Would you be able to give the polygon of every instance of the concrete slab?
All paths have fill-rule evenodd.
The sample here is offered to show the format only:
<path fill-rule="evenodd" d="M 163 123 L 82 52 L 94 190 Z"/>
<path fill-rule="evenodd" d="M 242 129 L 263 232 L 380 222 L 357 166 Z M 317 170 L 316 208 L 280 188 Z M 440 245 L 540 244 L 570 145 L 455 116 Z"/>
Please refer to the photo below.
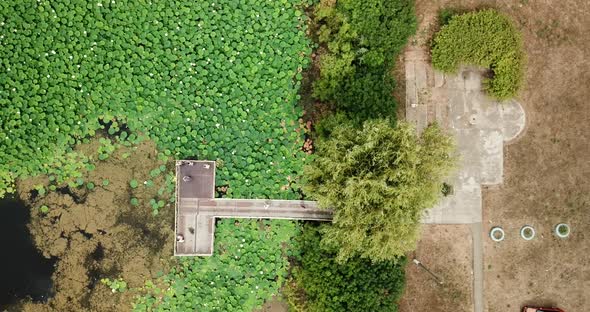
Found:
<path fill-rule="evenodd" d="M 176 175 L 177 181 L 182 181 L 183 183 L 178 184 L 180 193 L 185 197 L 202 198 L 215 198 L 215 161 L 178 161 L 176 165 L 177 169 Z"/>
<path fill-rule="evenodd" d="M 406 85 L 411 87 L 407 89 L 406 112 L 406 120 L 415 125 L 419 134 L 429 123 L 438 122 L 455 140 L 459 159 L 457 173 L 448 179 L 447 183 L 452 186 L 454 192 L 440 201 L 437 205 L 427 211 L 422 221 L 426 223 L 481 223 L 482 217 L 481 184 L 502 184 L 503 176 L 503 143 L 515 138 L 523 130 L 525 121 L 524 112 L 518 101 L 499 102 L 487 96 L 482 88 L 483 70 L 472 67 L 463 67 L 455 74 L 449 75 L 434 70 L 425 58 L 419 57 L 421 48 L 417 47 L 405 52 L 412 57 L 406 59 Z"/>
<path fill-rule="evenodd" d="M 484 312 L 483 275 L 482 220 L 482 205 L 481 184 L 502 184 L 503 174 L 503 151 L 504 143 L 516 139 L 525 127 L 525 114 L 520 104 L 514 100 L 499 102 L 488 97 L 483 89 L 484 70 L 476 67 L 462 67 L 454 74 L 445 74 L 433 69 L 430 65 L 427 55 L 431 46 L 424 41 L 419 44 L 409 46 L 405 52 L 406 86 L 411 86 L 407 91 L 406 112 L 407 121 L 417 126 L 416 132 L 421 133 L 426 123 L 438 122 L 440 126 L 456 139 L 459 160 L 457 170 L 453 176 L 449 177 L 447 183 L 452 186 L 453 193 L 445 197 L 434 207 L 428 210 L 422 219 L 423 223 L 471 223 L 473 243 L 473 308 L 475 312 Z M 418 33 L 429 33 L 435 23 L 435 17 L 426 15 L 421 19 Z M 424 76 L 434 78 L 425 85 L 421 81 Z M 411 110 L 412 107 L 426 107 L 426 112 L 422 109 Z"/>

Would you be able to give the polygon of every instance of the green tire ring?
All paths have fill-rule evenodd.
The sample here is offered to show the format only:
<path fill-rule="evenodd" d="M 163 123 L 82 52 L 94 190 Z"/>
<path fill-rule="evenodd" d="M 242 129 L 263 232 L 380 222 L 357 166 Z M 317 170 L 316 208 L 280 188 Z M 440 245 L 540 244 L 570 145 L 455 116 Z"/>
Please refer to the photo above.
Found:
<path fill-rule="evenodd" d="M 571 230 L 569 225 L 564 223 L 561 223 L 556 225 L 554 231 L 555 235 L 559 237 L 560 238 L 566 238 L 570 236 Z M 564 229 L 563 228 L 567 229 L 565 233 L 561 233 L 560 229 Z"/>
<path fill-rule="evenodd" d="M 528 225 L 526 225 L 522 227 L 520 231 L 520 235 L 524 240 L 529 241 L 533 239 L 535 237 L 536 233 L 533 227 Z M 526 234 L 526 230 L 530 230 L 531 232 L 531 233 L 528 237 Z"/>
<path fill-rule="evenodd" d="M 500 227 L 493 227 L 491 230 L 489 235 L 491 239 L 495 242 L 499 242 L 503 241 L 505 237 L 505 234 L 504 230 Z M 500 237 L 496 237 L 496 233 L 500 233 Z"/>

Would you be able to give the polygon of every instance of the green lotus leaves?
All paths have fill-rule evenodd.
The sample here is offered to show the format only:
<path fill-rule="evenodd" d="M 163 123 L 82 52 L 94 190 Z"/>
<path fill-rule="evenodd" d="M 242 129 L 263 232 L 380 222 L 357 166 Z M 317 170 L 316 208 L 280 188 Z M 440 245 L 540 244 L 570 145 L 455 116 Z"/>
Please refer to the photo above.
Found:
<path fill-rule="evenodd" d="M 140 297 L 134 306 L 134 311 L 252 311 L 255 307 L 260 307 L 265 300 L 278 292 L 286 277 L 289 264 L 285 254 L 296 250 L 296 246 L 291 246 L 292 239 L 301 229 L 295 222 L 284 220 L 275 220 L 264 224 L 256 220 L 243 220 L 223 219 L 216 224 L 215 255 L 211 257 L 193 258 L 183 257 L 179 259 L 179 265 L 163 278 L 169 286 L 162 289 L 154 286 L 146 287 L 147 294 Z M 169 289 L 168 294 L 159 300 L 153 300 Z"/>
<path fill-rule="evenodd" d="M 0 45 L 1 67 L 0 80 L 17 91 L 8 88 L 0 92 L 0 104 L 11 108 L 0 111 L 1 131 L 0 150 L 7 161 L 0 165 L 0 170 L 14 170 L 11 174 L 14 178 L 28 174 L 48 173 L 43 164 L 54 165 L 56 158 L 50 151 L 64 149 L 97 133 L 100 128 L 98 120 L 124 120 L 130 131 L 141 131 L 158 143 L 160 149 L 173 149 L 175 156 L 225 157 L 223 150 L 236 150 L 235 159 L 251 156 L 262 162 L 261 155 L 251 155 L 240 147 L 255 144 L 253 136 L 241 141 L 234 140 L 233 133 L 248 126 L 270 138 L 281 125 L 268 120 L 297 121 L 301 111 L 293 106 L 297 90 L 291 80 L 296 72 L 308 62 L 310 46 L 302 31 L 305 25 L 295 2 L 250 4 L 243 8 L 233 9 L 230 1 L 219 1 L 217 14 L 211 14 L 211 3 L 184 1 L 176 2 L 172 11 L 169 4 L 118 3 L 101 7 L 73 3 L 59 7 L 64 1 L 38 2 L 35 14 L 28 14 L 28 29 L 23 32 L 23 20 L 7 18 L 2 29 L 17 29 L 17 32 L 7 32 Z M 245 194 L 245 188 L 240 187 L 247 177 L 265 186 L 263 197 L 278 193 L 285 198 L 296 198 L 297 194 L 280 192 L 264 182 L 278 173 L 272 169 L 255 177 L 251 169 L 236 167 L 245 173 L 242 181 L 231 181 L 237 196 Z M 275 138 L 276 144 L 290 146 L 294 156 L 284 161 L 296 171 L 301 167 L 303 155 L 293 143 L 293 136 Z M 24 5 L 16 1 L 8 1 L 2 5 L 5 16 L 18 16 Z M 114 122 L 106 133 L 112 136 L 121 130 L 121 122 Z M 121 131 L 118 139 L 134 142 L 133 133 Z M 199 147 L 203 134 L 209 134 L 209 143 Z M 110 152 L 99 153 L 99 159 L 108 159 Z M 189 118 L 182 116 L 189 106 L 192 113 Z M 5 191 L 10 183 L 12 177 L 0 186 Z M 277 105 L 277 98 L 291 99 Z M 133 20 L 158 22 L 137 22 L 124 24 Z"/>

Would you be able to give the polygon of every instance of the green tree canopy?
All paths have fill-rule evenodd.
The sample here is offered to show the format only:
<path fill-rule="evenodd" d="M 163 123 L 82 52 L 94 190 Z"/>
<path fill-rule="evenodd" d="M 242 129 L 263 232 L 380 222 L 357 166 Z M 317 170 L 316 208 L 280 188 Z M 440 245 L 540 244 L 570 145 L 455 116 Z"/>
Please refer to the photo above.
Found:
<path fill-rule="evenodd" d="M 335 259 L 338 251 L 320 246 L 320 234 L 318 226 L 307 225 L 297 241 L 300 245 L 302 254 L 298 264 L 293 271 L 293 277 L 294 283 L 290 283 L 287 293 L 296 294 L 295 301 L 291 295 L 291 304 L 295 306 L 295 310 L 310 312 L 322 312 L 331 311 L 336 312 L 397 311 L 397 301 L 403 292 L 404 284 L 404 268 L 405 258 L 400 261 L 386 261 L 375 263 L 366 258 L 354 257 L 343 263 L 338 263 Z"/>
<path fill-rule="evenodd" d="M 316 7 L 314 20 L 317 27 L 317 41 L 322 47 L 320 55 L 320 75 L 314 83 L 314 96 L 322 101 L 332 102 L 339 111 L 348 113 L 350 117 L 362 121 L 369 118 L 394 116 L 396 104 L 391 94 L 395 84 L 390 72 L 396 56 L 404 47 L 409 36 L 415 32 L 416 22 L 413 0 L 322 0 Z"/>
<path fill-rule="evenodd" d="M 414 127 L 406 123 L 399 123 L 394 127 L 385 119 L 365 121 L 361 129 L 354 128 L 351 123 L 343 122 L 334 128 L 328 137 L 320 138 L 316 141 L 316 157 L 305 169 L 307 184 L 304 188 L 306 194 L 317 200 L 321 207 L 335 209 L 333 226 L 325 228 L 322 242 L 327 245 L 339 247 L 338 260 L 342 261 L 356 255 L 377 261 L 394 259 L 415 248 L 419 223 L 424 209 L 432 207 L 441 193 L 442 180 L 454 165 L 452 154 L 454 147 L 452 140 L 435 125 L 428 126 L 419 137 L 416 133 Z"/>

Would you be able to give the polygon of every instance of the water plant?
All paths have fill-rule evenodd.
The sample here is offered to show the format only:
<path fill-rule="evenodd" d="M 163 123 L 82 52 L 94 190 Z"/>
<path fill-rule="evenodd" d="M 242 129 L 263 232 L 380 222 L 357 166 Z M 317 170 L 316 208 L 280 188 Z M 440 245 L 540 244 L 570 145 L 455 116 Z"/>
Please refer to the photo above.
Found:
<path fill-rule="evenodd" d="M 155 141 L 159 150 L 172 159 L 194 156 L 204 159 L 222 159 L 227 165 L 217 173 L 219 181 L 232 184 L 231 194 L 242 197 L 250 195 L 252 185 L 258 185 L 257 195 L 265 197 L 298 198 L 298 184 L 287 190 L 280 189 L 286 177 L 301 170 L 305 156 L 299 149 L 303 136 L 298 130 L 301 110 L 295 106 L 302 70 L 308 64 L 311 45 L 305 35 L 306 27 L 299 0 L 252 2 L 237 6 L 234 1 L 176 1 L 171 3 L 151 1 L 110 1 L 93 5 L 62 0 L 37 2 L 8 0 L 0 3 L 3 24 L 0 48 L 0 80 L 3 84 L 0 96 L 0 159 L 0 195 L 14 191 L 13 180 L 19 177 L 58 173 L 61 185 L 81 176 L 85 161 L 71 148 L 97 134 L 103 135 L 98 158 L 104 160 L 110 157 L 116 142 L 136 142 L 148 138 Z"/>
<path fill-rule="evenodd" d="M 134 311 L 224 311 L 249 312 L 258 307 L 268 298 L 278 293 L 280 285 L 284 282 L 288 274 L 288 254 L 295 255 L 299 252 L 292 239 L 300 230 L 299 225 L 293 221 L 281 220 L 267 221 L 223 219 L 217 223 L 215 255 L 211 257 L 184 257 L 178 259 L 178 265 L 172 271 L 144 290 L 145 294 L 138 299 L 134 306 Z M 162 285 L 157 287 L 152 285 Z"/>
<path fill-rule="evenodd" d="M 101 283 L 109 287 L 113 293 L 120 292 L 127 290 L 127 283 L 121 278 L 110 280 L 112 279 L 107 278 L 103 278 L 102 280 L 101 278 Z"/>
<path fill-rule="evenodd" d="M 46 190 L 44 186 L 43 185 L 39 185 L 35 187 L 36 191 L 37 189 L 38 195 L 43 196 L 46 194 Z"/>
<path fill-rule="evenodd" d="M 107 1 L 98 5 L 62 0 L 36 2 L 9 0 L 0 2 L 0 10 L 3 14 L 0 47 L 0 107 L 0 143 L 0 194 L 14 191 L 13 182 L 16 178 L 41 174 L 56 175 L 56 183 L 82 187 L 86 182 L 76 183 L 91 167 L 88 157 L 72 149 L 96 134 L 103 138 L 97 158 L 105 160 L 112 155 L 112 146 L 150 139 L 156 143 L 159 156 L 164 162 L 182 158 L 221 159 L 225 165 L 216 172 L 219 185 L 231 185 L 227 196 L 294 199 L 300 198 L 298 180 L 307 156 L 300 148 L 303 142 L 300 119 L 303 112 L 296 104 L 303 70 L 310 62 L 311 44 L 306 37 L 306 18 L 302 8 L 309 0 L 256 1 L 241 3 L 229 0 L 209 1 Z M 238 233 L 253 244 L 251 256 L 241 257 L 238 263 L 221 255 L 209 259 L 185 260 L 168 279 L 176 296 L 165 296 L 162 306 L 184 311 L 190 306 L 199 304 L 199 311 L 214 310 L 214 306 L 226 307 L 220 310 L 241 311 L 259 305 L 277 290 L 286 273 L 287 262 L 280 254 L 282 242 L 288 242 L 294 229 L 293 222 L 272 222 L 273 231 L 257 233 L 257 224 L 235 228 L 225 220 L 217 231 L 218 237 Z M 174 175 L 166 172 L 166 191 L 174 193 Z M 264 273 L 251 276 L 254 268 L 269 266 Z M 207 285 L 212 292 L 199 292 L 198 285 Z M 133 180 L 129 182 L 131 189 L 137 189 L 140 182 Z M 292 181 L 289 188 L 281 189 L 289 176 Z M 216 277 L 214 267 L 227 274 Z M 221 285 L 235 283 L 237 287 L 229 289 Z M 209 308 L 201 305 L 211 301 Z"/>

